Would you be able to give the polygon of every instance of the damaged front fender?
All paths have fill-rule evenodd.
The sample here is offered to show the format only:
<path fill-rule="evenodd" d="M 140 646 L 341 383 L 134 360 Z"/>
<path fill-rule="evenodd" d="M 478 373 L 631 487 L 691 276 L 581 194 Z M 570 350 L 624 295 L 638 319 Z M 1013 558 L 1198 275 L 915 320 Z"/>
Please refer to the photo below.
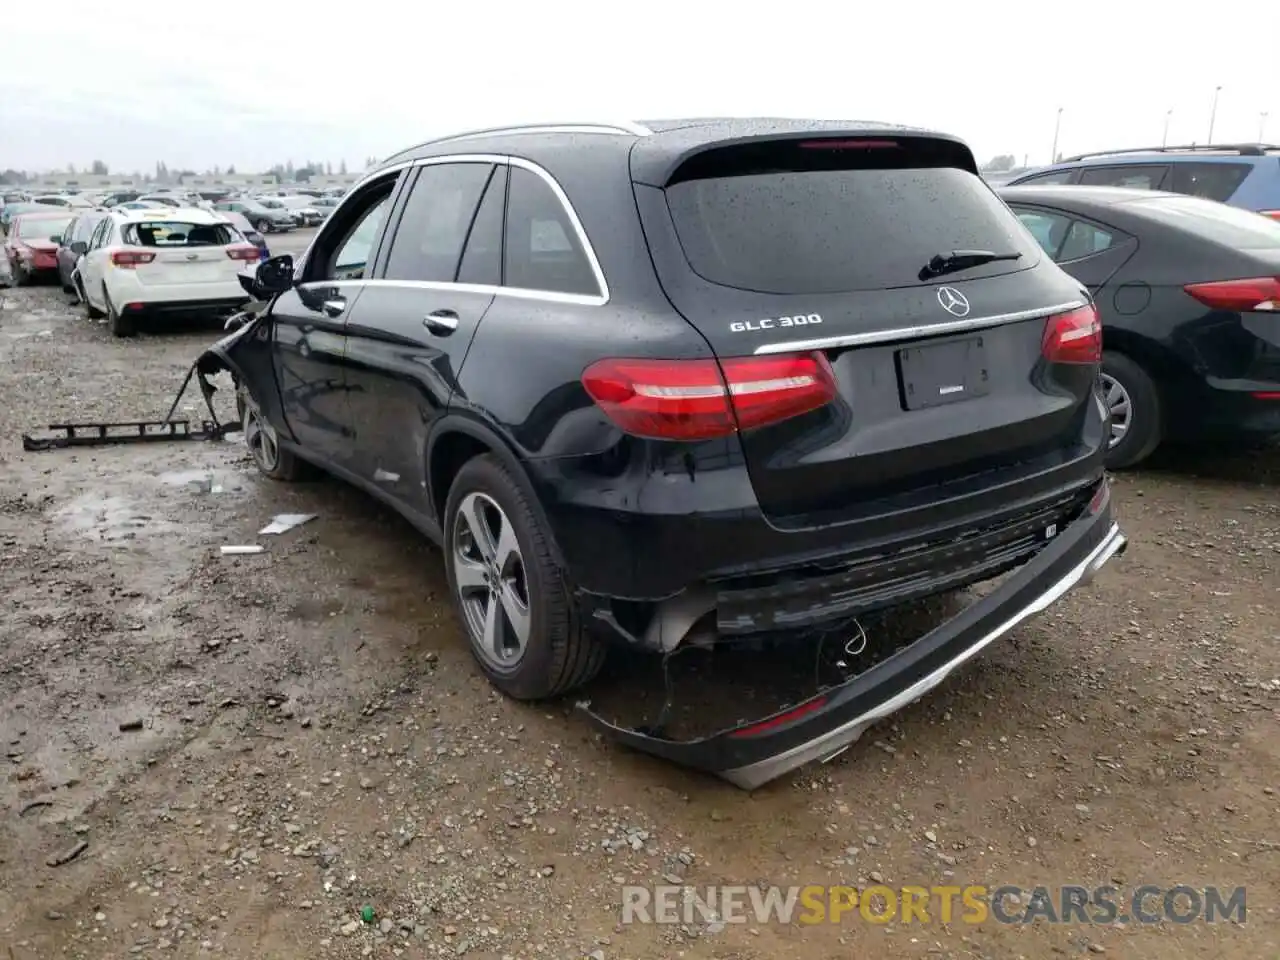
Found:
<path fill-rule="evenodd" d="M 859 739 L 866 729 L 928 693 L 964 663 L 1035 614 L 1041 612 L 1073 588 L 1088 582 L 1107 561 L 1123 552 L 1128 542 L 1111 515 L 1109 488 L 1104 488 L 1085 512 L 988 595 L 864 672 L 779 713 L 699 739 L 682 741 L 618 726 L 591 710 L 589 703 L 579 705 L 605 734 L 627 746 L 720 777 L 744 789 L 752 790 L 815 760 L 829 760 Z"/>
<path fill-rule="evenodd" d="M 272 325 L 266 302 L 250 303 L 244 312 L 235 315 L 227 321 L 226 328 L 230 332 L 206 349 L 196 360 L 195 367 L 201 390 L 208 400 L 217 389 L 209 379 L 224 370 L 230 374 L 236 387 L 243 386 L 251 394 L 269 423 L 285 438 L 296 440 L 285 422 L 272 353 Z"/>

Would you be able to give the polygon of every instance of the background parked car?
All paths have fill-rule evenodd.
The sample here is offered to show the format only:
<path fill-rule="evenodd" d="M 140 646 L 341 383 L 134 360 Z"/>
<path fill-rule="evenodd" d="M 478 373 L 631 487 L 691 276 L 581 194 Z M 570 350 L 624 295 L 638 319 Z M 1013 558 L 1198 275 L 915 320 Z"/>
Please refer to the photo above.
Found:
<path fill-rule="evenodd" d="M 86 246 L 96 227 L 108 214 L 104 211 L 89 211 L 75 217 L 63 231 L 56 255 L 60 282 L 65 293 L 76 293 L 73 274 L 82 252 L 78 249 L 72 249 L 75 244 L 82 243 Z"/>
<path fill-rule="evenodd" d="M 0 232 L 7 236 L 12 219 L 19 214 L 29 212 L 49 212 L 49 206 L 29 201 L 18 201 L 5 204 L 0 211 Z"/>
<path fill-rule="evenodd" d="M 1109 186 L 1168 191 L 1218 201 L 1280 219 L 1280 146 L 1262 145 L 1175 147 L 1083 154 L 1012 180 L 1009 185 L 1057 185 Z"/>
<path fill-rule="evenodd" d="M 261 233 L 257 231 L 244 215 L 233 211 L 216 211 L 218 215 L 234 226 L 245 239 L 256 246 L 260 252 L 259 261 L 269 259 L 270 253 L 266 239 Z"/>
<path fill-rule="evenodd" d="M 313 201 L 313 205 L 320 215 L 322 220 L 326 220 L 341 201 L 340 197 L 323 196 L 318 198 Z"/>
<path fill-rule="evenodd" d="M 91 209 L 94 205 L 86 198 L 73 194 L 52 194 L 33 197 L 33 202 L 47 206 L 81 209 Z"/>
<path fill-rule="evenodd" d="M 241 198 L 216 203 L 214 209 L 219 212 L 236 212 L 244 215 L 259 233 L 284 232 L 295 228 L 296 222 L 291 213 L 283 208 L 271 209 L 252 199 Z"/>
<path fill-rule="evenodd" d="M 1101 377 L 1112 420 L 1107 465 L 1115 469 L 1141 463 L 1163 440 L 1280 435 L 1280 224 L 1228 205 L 1172 193 L 1108 187 L 1026 186 L 1002 188 L 999 193 L 1050 255 L 1066 271 L 1090 288 L 1102 317 L 1104 350 Z"/>
<path fill-rule="evenodd" d="M 13 284 L 20 286 L 42 279 L 55 277 L 58 273 L 57 250 L 63 233 L 73 218 L 73 214 L 45 207 L 43 212 L 21 213 L 12 220 L 5 247 Z"/>
<path fill-rule="evenodd" d="M 299 227 L 304 225 L 303 217 L 291 207 L 283 202 L 283 198 L 278 197 L 258 196 L 253 199 L 266 209 L 278 213 L 286 213 L 294 227 Z"/>
<path fill-rule="evenodd" d="M 314 204 L 314 199 L 308 196 L 300 196 L 296 195 L 276 198 L 278 202 L 292 213 L 300 226 L 316 226 L 326 218 Z"/>
<path fill-rule="evenodd" d="M 110 212 L 98 226 L 80 263 L 78 292 L 91 319 L 106 316 L 113 336 L 132 336 L 139 318 L 150 316 L 187 320 L 195 317 L 223 315 L 241 306 L 248 298 L 238 280 L 239 269 L 258 260 L 259 253 L 221 215 L 194 208 L 176 208 L 172 210 Z"/>

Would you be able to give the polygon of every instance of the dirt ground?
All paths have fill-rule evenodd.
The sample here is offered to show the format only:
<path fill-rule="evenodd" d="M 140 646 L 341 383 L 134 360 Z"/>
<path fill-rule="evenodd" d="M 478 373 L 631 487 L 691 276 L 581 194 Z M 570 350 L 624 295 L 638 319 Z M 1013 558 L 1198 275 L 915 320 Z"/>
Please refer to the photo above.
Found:
<path fill-rule="evenodd" d="M 1280 953 L 1280 456 L 1274 453 L 1183 452 L 1116 480 L 1120 516 L 1133 547 L 1102 574 L 835 760 L 749 794 L 602 741 L 570 702 L 527 707 L 496 696 L 473 665 L 449 608 L 440 557 L 392 514 L 332 480 L 288 487 L 258 478 L 237 442 L 22 453 L 19 433 L 53 421 L 161 417 L 188 364 L 217 331 L 154 332 L 120 342 L 49 287 L 0 292 L 0 863 L 0 955 L 6 959 L 141 956 L 583 958 L 1032 958 L 1069 956 L 1266 958 Z M 1247 887 L 1247 923 L 1128 925 L 868 922 L 853 913 L 838 924 L 620 924 L 621 885 L 690 884 L 1086 885 Z M 279 512 L 317 513 L 317 519 L 279 538 L 256 535 Z M 220 557 L 220 544 L 268 543 L 263 555 Z"/>

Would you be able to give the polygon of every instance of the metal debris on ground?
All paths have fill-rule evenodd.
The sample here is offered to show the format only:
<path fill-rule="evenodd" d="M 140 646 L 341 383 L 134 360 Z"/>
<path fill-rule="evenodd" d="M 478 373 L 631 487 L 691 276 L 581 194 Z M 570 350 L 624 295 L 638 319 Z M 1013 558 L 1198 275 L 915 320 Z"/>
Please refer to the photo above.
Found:
<path fill-rule="evenodd" d="M 190 419 L 174 420 L 174 415 L 198 368 L 194 363 L 187 373 L 165 417 L 161 420 L 144 420 L 50 425 L 46 428 L 52 436 L 22 435 L 23 449 L 28 452 L 67 448 L 175 441 L 220 440 L 242 428 L 240 422 L 220 423 L 212 402 L 213 387 L 202 375 L 199 384 L 210 419 L 200 421 L 200 429 L 193 429 Z"/>
<path fill-rule="evenodd" d="M 262 553 L 265 549 L 262 545 L 225 545 L 220 548 L 221 555 L 225 556 L 240 555 L 249 555 Z"/>
<path fill-rule="evenodd" d="M 58 867 L 71 862 L 76 859 L 87 850 L 89 845 L 88 841 L 82 840 L 63 853 L 52 856 L 46 860 L 47 865 L 51 867 Z"/>
<path fill-rule="evenodd" d="M 284 533 L 316 518 L 317 514 L 281 514 L 273 517 L 270 523 L 259 531 L 259 535 L 276 535 Z"/>

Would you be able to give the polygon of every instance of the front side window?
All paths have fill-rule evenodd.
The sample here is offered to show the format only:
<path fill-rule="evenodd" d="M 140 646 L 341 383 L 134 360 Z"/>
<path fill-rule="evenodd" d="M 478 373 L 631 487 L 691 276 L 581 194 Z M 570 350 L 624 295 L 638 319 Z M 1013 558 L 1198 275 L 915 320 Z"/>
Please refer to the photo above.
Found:
<path fill-rule="evenodd" d="M 491 163 L 433 163 L 420 169 L 405 205 L 390 248 L 384 275 L 386 279 L 443 282 L 455 282 L 464 246 L 482 194 L 494 169 Z"/>
<path fill-rule="evenodd" d="M 376 251 L 375 246 L 400 174 L 392 173 L 366 186 L 328 220 L 315 241 L 312 250 L 300 267 L 303 282 L 356 280 L 363 279 Z"/>
<path fill-rule="evenodd" d="M 563 203 L 550 185 L 539 175 L 523 167 L 512 166 L 509 178 L 505 237 L 504 284 L 513 288 L 575 295 L 598 296 L 603 295 L 585 251 Z"/>

